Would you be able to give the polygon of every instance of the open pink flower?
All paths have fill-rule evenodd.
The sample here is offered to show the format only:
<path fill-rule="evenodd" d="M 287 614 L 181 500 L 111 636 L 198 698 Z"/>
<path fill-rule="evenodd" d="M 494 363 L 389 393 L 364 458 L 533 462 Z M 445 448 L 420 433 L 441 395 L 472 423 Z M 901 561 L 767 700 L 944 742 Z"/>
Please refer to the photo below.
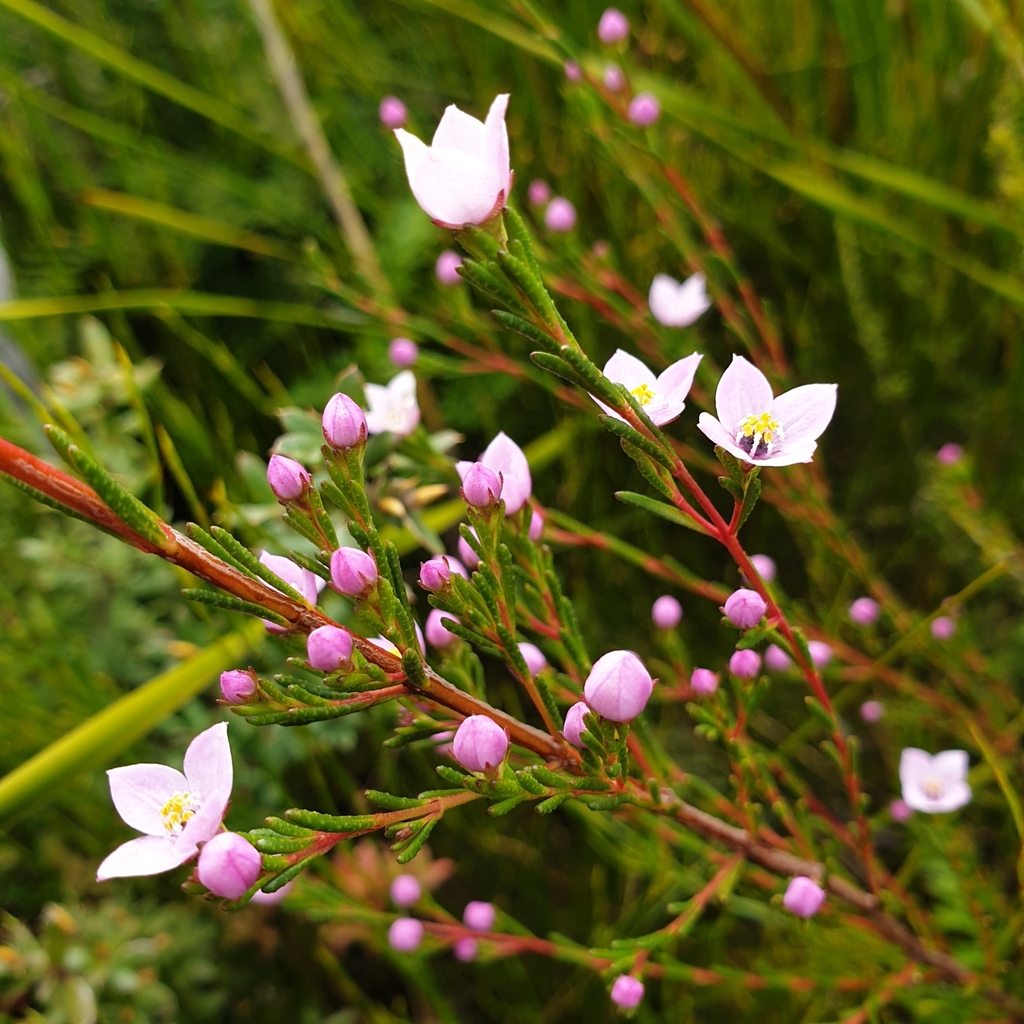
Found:
<path fill-rule="evenodd" d="M 702 412 L 697 427 L 715 443 L 739 459 L 753 465 L 783 466 L 812 461 L 817 439 L 829 424 L 835 410 L 837 385 L 831 384 L 802 385 L 774 398 L 768 378 L 742 356 L 734 356 L 731 364 L 722 375 L 716 393 L 717 418 Z"/>
<path fill-rule="evenodd" d="M 200 844 L 212 839 L 220 829 L 232 790 L 233 770 L 226 723 L 219 723 L 199 734 L 186 749 L 183 773 L 162 764 L 138 764 L 108 770 L 112 800 L 125 823 L 145 834 L 118 847 L 98 867 L 97 880 L 158 874 L 179 866 L 196 855 Z"/>
<path fill-rule="evenodd" d="M 671 327 L 686 327 L 693 323 L 712 305 L 706 293 L 706 279 L 702 273 L 692 274 L 685 282 L 680 282 L 665 274 L 659 274 L 654 277 L 649 294 L 649 307 L 653 316 L 663 325 Z"/>
<path fill-rule="evenodd" d="M 943 751 L 933 756 L 918 748 L 905 748 L 901 755 L 899 770 L 903 800 L 911 809 L 929 813 L 944 813 L 954 811 L 971 801 L 972 791 L 967 779 L 969 760 L 967 752 L 962 750 Z"/>
<path fill-rule="evenodd" d="M 507 201 L 511 187 L 509 147 L 505 118 L 509 95 L 504 93 L 494 99 L 484 123 L 463 112 L 454 104 L 447 107 L 429 147 L 416 137 L 400 128 L 394 132 L 403 150 L 407 175 L 412 192 L 422 209 L 440 226 L 457 229 L 469 224 L 481 224 L 498 214 Z"/>
<path fill-rule="evenodd" d="M 670 365 L 658 377 L 639 359 L 619 349 L 604 366 L 603 373 L 612 382 L 624 385 L 636 399 L 650 419 L 658 426 L 668 424 L 677 418 L 685 407 L 685 399 L 691 387 L 697 367 L 703 355 L 694 353 Z M 595 399 L 605 412 L 619 419 L 623 418 L 603 403 Z"/>
<path fill-rule="evenodd" d="M 501 498 L 505 501 L 506 515 L 513 515 L 522 509 L 528 500 L 532 489 L 532 478 L 526 457 L 522 449 L 503 432 L 499 432 L 479 457 L 479 462 L 502 478 Z M 460 461 L 455 464 L 460 477 L 464 481 L 468 472 L 474 463 L 467 461 Z"/>
<path fill-rule="evenodd" d="M 369 408 L 365 415 L 367 429 L 370 434 L 389 432 L 399 437 L 405 437 L 414 431 L 421 419 L 416 394 L 416 378 L 412 370 L 407 369 L 394 376 L 386 386 L 366 383 L 364 391 Z"/>

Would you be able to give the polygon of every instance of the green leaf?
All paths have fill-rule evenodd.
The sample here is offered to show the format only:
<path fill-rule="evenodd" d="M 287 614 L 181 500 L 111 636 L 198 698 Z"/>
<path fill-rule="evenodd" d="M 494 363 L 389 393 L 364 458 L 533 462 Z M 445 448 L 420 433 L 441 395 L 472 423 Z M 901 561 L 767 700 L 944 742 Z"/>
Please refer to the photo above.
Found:
<path fill-rule="evenodd" d="M 706 530 L 675 507 L 640 494 L 628 491 L 617 491 L 614 496 L 619 500 L 627 504 L 635 506 L 669 521 L 706 535 Z"/>

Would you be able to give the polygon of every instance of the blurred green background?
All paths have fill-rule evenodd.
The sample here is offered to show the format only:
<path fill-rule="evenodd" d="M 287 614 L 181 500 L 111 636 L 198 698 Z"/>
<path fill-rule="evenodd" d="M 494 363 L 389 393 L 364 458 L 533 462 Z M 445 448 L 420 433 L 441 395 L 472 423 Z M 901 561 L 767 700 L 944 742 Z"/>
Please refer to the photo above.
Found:
<path fill-rule="evenodd" d="M 384 94 L 404 99 L 413 132 L 428 138 L 448 102 L 481 116 L 497 91 L 512 93 L 508 119 L 518 207 L 533 218 L 556 291 L 614 276 L 644 294 L 657 271 L 683 278 L 696 257 L 722 290 L 732 281 L 657 166 L 678 167 L 718 223 L 777 326 L 799 381 L 839 381 L 839 411 L 819 450 L 837 518 L 823 531 L 780 503 L 763 503 L 746 528 L 747 548 L 774 556 L 787 594 L 832 629 L 863 586 L 840 547 L 857 543 L 906 608 L 927 612 L 1015 547 L 1024 519 L 1024 368 L 1021 356 L 1024 214 L 1024 9 L 1002 0 L 660 0 L 621 4 L 634 29 L 628 45 L 604 49 L 595 39 L 600 1 L 276 0 L 275 9 L 321 123 L 423 357 L 417 366 L 426 425 L 460 432 L 470 458 L 501 428 L 523 445 L 567 424 L 534 486 L 541 501 L 649 551 L 671 554 L 705 578 L 735 583 L 735 574 L 711 546 L 615 502 L 614 490 L 645 488 L 613 439 L 594 429 L 593 417 L 559 404 L 520 340 L 499 331 L 467 286 L 441 287 L 432 266 L 451 238 L 430 223 L 409 194 L 397 144 L 376 118 Z M 286 544 L 262 471 L 274 441 L 302 420 L 278 410 L 320 408 L 353 363 L 370 382 L 389 379 L 386 343 L 398 330 L 368 307 L 351 257 L 278 91 L 245 0 L 0 1 L 0 235 L 8 264 L 0 308 L 0 359 L 47 404 L 65 406 L 118 477 L 175 521 L 212 516 L 254 547 Z M 601 982 L 586 972 L 536 960 L 470 967 L 440 961 L 412 966 L 320 930 L 306 916 L 252 909 L 230 917 L 181 895 L 174 877 L 95 885 L 95 863 L 127 833 L 110 806 L 102 770 L 111 758 L 24 806 L 0 834 L 0 927 L 12 955 L 0 961 L 0 1020 L 208 1021 L 611 1020 Z M 178 573 L 4 488 L 0 494 L 0 772 L 7 772 L 115 699 L 241 625 L 184 604 Z M 467 898 L 495 898 L 541 935 L 555 928 L 586 944 L 606 941 L 623 904 L 638 923 L 650 910 L 641 893 L 685 884 L 618 826 L 583 812 L 541 820 L 516 815 L 482 829 L 480 815 L 452 815 L 431 841 L 436 856 L 464 855 L 437 897 L 456 913 Z M 413 792 L 434 777 L 425 754 L 381 752 L 388 714 L 292 732 L 230 724 L 238 780 L 229 823 L 243 829 L 291 804 L 346 811 L 367 784 Z M 695 396 L 675 431 L 699 448 L 693 424 L 721 369 L 743 344 L 714 309 L 686 332 L 660 328 L 607 288 L 618 327 L 585 302 L 562 297 L 563 311 L 595 362 L 645 338 L 667 358 L 705 351 Z M 558 558 L 594 652 L 618 645 L 656 656 L 648 609 L 663 587 L 610 555 L 580 548 Z M 964 629 L 1017 694 L 1024 683 L 1020 580 L 1012 575 L 980 596 Z M 644 134 L 628 126 L 588 87 L 567 85 L 561 61 L 570 54 L 597 77 L 609 59 L 662 99 L 663 119 Z M 646 1005 L 640 1019 L 764 1019 L 797 1020 L 783 996 L 753 1004 L 666 986 L 665 1017 Z M 210 688 L 115 759 L 174 761 L 195 732 L 220 716 Z M 706 931 L 707 957 L 756 964 L 774 942 L 773 923 L 723 916 Z M 718 663 L 728 641 L 713 606 L 687 599 L 683 633 L 696 663 Z M 580 212 L 576 231 L 552 237 L 524 197 L 532 178 L 544 178 Z M 42 455 L 47 447 L 29 402 L 5 390 L 0 433 Z M 934 451 L 948 441 L 965 445 L 968 460 L 953 475 L 936 473 Z M 465 346 L 514 356 L 522 379 L 489 371 Z M 287 649 L 269 642 L 247 659 L 266 669 L 280 663 Z M 834 1017 L 827 992 L 802 1007 L 808 1021 Z M 715 782 L 723 768 L 706 752 L 698 762 Z M 127 377 L 115 341 L 135 365 Z M 792 948 L 792 960 L 826 954 Z"/>

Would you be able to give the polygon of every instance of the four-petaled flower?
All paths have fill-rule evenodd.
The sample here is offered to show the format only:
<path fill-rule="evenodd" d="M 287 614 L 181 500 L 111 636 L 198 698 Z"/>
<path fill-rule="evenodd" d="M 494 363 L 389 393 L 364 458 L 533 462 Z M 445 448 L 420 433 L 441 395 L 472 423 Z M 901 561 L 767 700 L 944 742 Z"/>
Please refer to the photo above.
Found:
<path fill-rule="evenodd" d="M 680 282 L 665 274 L 657 274 L 653 280 L 649 294 L 649 306 L 652 314 L 662 325 L 681 328 L 688 326 L 697 320 L 710 307 L 711 302 L 706 293 L 706 280 L 703 274 L 695 273 L 684 282 Z"/>
<path fill-rule="evenodd" d="M 603 374 L 612 382 L 624 385 L 636 399 L 652 422 L 659 426 L 670 423 L 678 417 L 685 407 L 685 399 L 690 390 L 697 367 L 703 355 L 694 353 L 670 365 L 658 377 L 639 359 L 620 349 L 605 364 Z M 618 419 L 624 418 L 603 403 L 595 399 L 605 412 Z"/>
<path fill-rule="evenodd" d="M 512 179 L 505 117 L 509 96 L 503 93 L 494 99 L 484 123 L 463 112 L 454 104 L 447 107 L 429 147 L 418 138 L 399 128 L 394 132 L 402 147 L 410 188 L 419 205 L 438 226 L 457 229 L 469 224 L 479 225 L 499 214 L 508 200 Z"/>
<path fill-rule="evenodd" d="M 833 384 L 811 384 L 795 388 L 777 397 L 773 396 L 771 385 L 763 374 L 742 356 L 734 356 L 731 364 L 722 375 L 716 393 L 717 418 L 702 412 L 697 427 L 716 444 L 743 461 L 754 465 L 781 466 L 812 461 L 817 439 L 826 428 L 834 413 L 837 386 Z"/>
<path fill-rule="evenodd" d="M 944 813 L 954 811 L 971 801 L 972 791 L 967 779 L 969 760 L 967 752 L 962 750 L 950 750 L 941 752 L 933 756 L 918 748 L 905 748 L 901 755 L 899 770 L 903 800 L 911 809 L 929 813 Z"/>
<path fill-rule="evenodd" d="M 369 407 L 366 413 L 367 430 L 371 434 L 390 432 L 399 437 L 404 437 L 412 433 L 420 422 L 420 410 L 417 403 L 415 374 L 410 370 L 404 370 L 391 379 L 387 385 L 365 384 L 364 391 Z"/>
<path fill-rule="evenodd" d="M 108 770 L 111 794 L 115 807 L 125 823 L 144 833 L 114 850 L 98 867 L 97 880 L 158 874 L 176 868 L 196 855 L 200 844 L 209 840 L 219 832 L 231 793 L 233 773 L 226 723 L 219 723 L 196 736 L 187 749 L 184 758 L 184 773 L 163 764 L 137 764 Z"/>

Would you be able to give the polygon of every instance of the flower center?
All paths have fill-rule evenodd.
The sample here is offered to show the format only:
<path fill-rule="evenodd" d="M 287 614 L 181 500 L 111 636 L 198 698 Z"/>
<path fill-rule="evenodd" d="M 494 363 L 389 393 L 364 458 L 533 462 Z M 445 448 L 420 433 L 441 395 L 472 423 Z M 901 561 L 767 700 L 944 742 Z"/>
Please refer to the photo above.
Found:
<path fill-rule="evenodd" d="M 782 440 L 781 424 L 767 412 L 747 416 L 740 424 L 736 434 L 736 443 L 753 458 L 770 456 L 779 446 Z"/>
<path fill-rule="evenodd" d="M 197 795 L 186 792 L 180 792 L 172 795 L 161 809 L 161 814 L 164 828 L 169 836 L 175 836 L 179 835 L 188 821 L 193 818 L 199 807 Z"/>
<path fill-rule="evenodd" d="M 940 799 L 944 794 L 945 786 L 942 780 L 934 778 L 927 778 L 921 784 L 921 789 L 924 794 L 929 800 L 936 801 Z"/>
<path fill-rule="evenodd" d="M 654 393 L 648 384 L 644 383 L 632 389 L 630 393 L 634 396 L 642 407 L 646 407 L 654 399 Z"/>

